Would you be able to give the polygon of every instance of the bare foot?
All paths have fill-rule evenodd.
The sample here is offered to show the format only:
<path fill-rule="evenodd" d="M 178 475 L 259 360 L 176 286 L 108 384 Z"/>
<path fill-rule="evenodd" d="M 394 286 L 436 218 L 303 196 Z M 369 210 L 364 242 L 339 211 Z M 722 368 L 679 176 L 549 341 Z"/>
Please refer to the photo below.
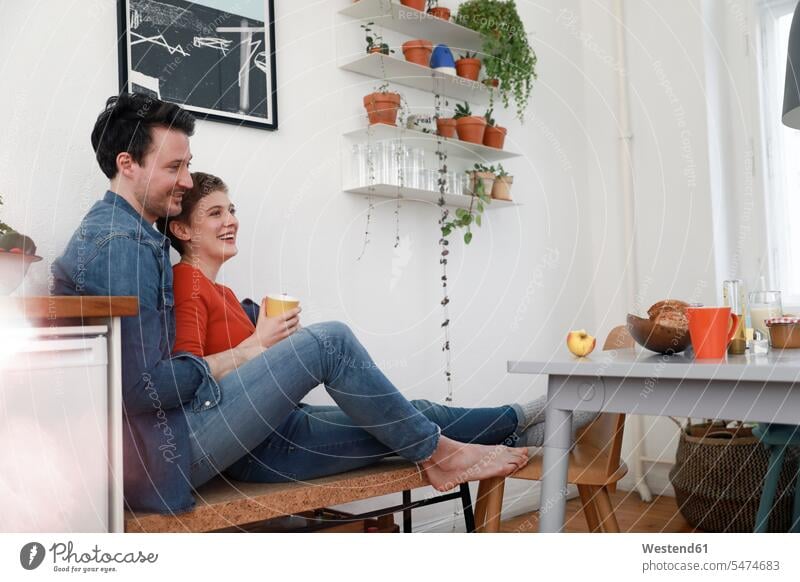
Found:
<path fill-rule="evenodd" d="M 438 447 L 431 458 L 421 464 L 432 486 L 439 491 L 447 491 L 464 482 L 480 480 L 485 478 L 509 475 L 524 466 L 528 462 L 527 447 L 510 448 L 502 445 L 478 445 L 461 443 L 441 436 Z"/>

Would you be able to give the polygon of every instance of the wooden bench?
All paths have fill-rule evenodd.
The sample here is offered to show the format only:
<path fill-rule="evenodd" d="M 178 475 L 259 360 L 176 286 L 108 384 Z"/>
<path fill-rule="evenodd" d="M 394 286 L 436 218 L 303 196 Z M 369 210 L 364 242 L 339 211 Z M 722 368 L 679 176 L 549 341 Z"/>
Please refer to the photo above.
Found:
<path fill-rule="evenodd" d="M 455 492 L 411 502 L 411 490 L 429 485 L 428 481 L 415 465 L 399 458 L 390 458 L 364 469 L 304 482 L 284 483 L 251 483 L 234 481 L 218 476 L 198 489 L 195 494 L 197 502 L 195 509 L 190 512 L 173 515 L 149 514 L 125 512 L 125 531 L 135 533 L 206 532 L 238 526 L 312 510 L 399 492 L 403 493 L 403 504 L 354 516 L 351 519 L 363 519 L 403 512 L 403 531 L 411 532 L 411 510 L 420 507 L 453 499 L 461 498 L 467 531 L 474 531 L 474 518 L 468 485 L 464 484 Z"/>

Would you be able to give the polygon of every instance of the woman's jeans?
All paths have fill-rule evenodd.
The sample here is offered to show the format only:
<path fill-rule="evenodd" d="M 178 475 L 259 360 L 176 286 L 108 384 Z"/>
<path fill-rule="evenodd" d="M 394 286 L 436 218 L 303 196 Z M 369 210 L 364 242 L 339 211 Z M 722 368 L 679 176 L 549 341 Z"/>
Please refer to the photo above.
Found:
<path fill-rule="evenodd" d="M 517 412 L 510 406 L 476 409 L 450 408 L 423 400 L 407 401 L 377 367 L 363 346 L 345 324 L 333 320 L 304 327 L 222 378 L 219 382 L 222 398 L 216 407 L 196 412 L 186 409 L 191 437 L 192 458 L 191 483 L 195 488 L 223 471 L 232 479 L 259 482 L 280 482 L 309 479 L 344 472 L 372 464 L 387 456 L 396 454 L 415 463 L 428 459 L 437 447 L 440 434 L 457 441 L 484 444 L 512 443 L 518 422 Z M 302 397 L 322 383 L 338 406 L 316 406 L 301 404 Z"/>

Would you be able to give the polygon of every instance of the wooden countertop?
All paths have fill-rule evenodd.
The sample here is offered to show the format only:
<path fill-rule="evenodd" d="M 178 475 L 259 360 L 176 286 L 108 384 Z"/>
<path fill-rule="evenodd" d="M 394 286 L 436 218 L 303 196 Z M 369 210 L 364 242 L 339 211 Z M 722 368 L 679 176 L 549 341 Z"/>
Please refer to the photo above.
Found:
<path fill-rule="evenodd" d="M 101 296 L 32 296 L 28 297 L 0 297 L 0 317 L 5 316 L 19 317 L 21 315 L 30 320 L 52 319 L 68 319 L 77 318 L 81 319 L 134 316 L 138 314 L 138 297 L 132 296 L 119 296 L 115 297 Z"/>

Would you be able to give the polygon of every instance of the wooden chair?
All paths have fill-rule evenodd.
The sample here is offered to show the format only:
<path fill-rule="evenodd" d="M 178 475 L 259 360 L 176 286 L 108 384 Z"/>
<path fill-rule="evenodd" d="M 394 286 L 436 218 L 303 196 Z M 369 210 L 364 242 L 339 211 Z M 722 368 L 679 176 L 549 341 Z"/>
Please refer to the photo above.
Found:
<path fill-rule="evenodd" d="M 591 423 L 578 432 L 575 445 L 569 454 L 568 482 L 577 485 L 585 518 L 591 532 L 619 532 L 619 527 L 611 503 L 609 494 L 615 491 L 617 482 L 627 473 L 627 466 L 621 460 L 621 452 L 625 414 L 602 413 Z M 475 513 L 477 532 L 494 533 L 499 531 L 505 479 L 500 477 L 487 479 L 480 482 Z M 604 351 L 619 349 L 634 349 L 635 342 L 625 326 L 618 326 L 610 332 L 603 347 Z M 543 456 L 539 453 L 531 458 L 526 466 L 507 478 L 541 481 Z"/>

